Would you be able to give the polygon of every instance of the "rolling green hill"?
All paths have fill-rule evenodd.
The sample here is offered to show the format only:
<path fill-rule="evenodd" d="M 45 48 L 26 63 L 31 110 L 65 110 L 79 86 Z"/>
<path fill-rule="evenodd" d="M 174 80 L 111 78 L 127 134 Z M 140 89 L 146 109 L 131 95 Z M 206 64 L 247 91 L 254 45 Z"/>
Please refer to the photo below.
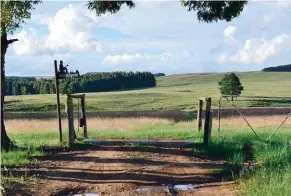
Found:
<path fill-rule="evenodd" d="M 174 109 L 189 110 L 194 110 L 196 107 L 198 97 L 203 97 L 208 96 L 212 97 L 213 103 L 213 108 L 217 107 L 217 102 L 220 96 L 217 83 L 222 77 L 224 73 L 206 73 L 202 74 L 183 74 L 159 77 L 156 78 L 158 87 L 139 90 L 93 93 L 86 93 L 86 103 L 87 111 L 113 111 L 136 110 L 152 110 L 165 109 L 170 110 Z M 243 95 L 270 96 L 291 96 L 291 73 L 275 72 L 243 72 L 237 73 L 244 87 Z M 5 99 L 5 111 L 55 111 L 56 107 L 56 95 L 24 95 L 22 96 L 7 96 Z M 62 109 L 64 109 L 65 100 L 65 96 L 61 96 Z"/>

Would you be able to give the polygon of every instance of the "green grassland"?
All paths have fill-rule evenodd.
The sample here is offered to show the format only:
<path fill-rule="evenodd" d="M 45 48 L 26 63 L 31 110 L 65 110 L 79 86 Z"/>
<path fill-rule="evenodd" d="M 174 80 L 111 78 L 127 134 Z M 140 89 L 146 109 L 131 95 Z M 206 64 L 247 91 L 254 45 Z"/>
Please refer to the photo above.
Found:
<path fill-rule="evenodd" d="M 205 73 L 203 74 L 183 74 L 160 77 L 157 77 L 157 86 L 158 87 L 138 90 L 108 92 L 86 93 L 86 105 L 87 111 L 117 111 L 140 110 L 159 110 L 163 109 L 172 110 L 176 109 L 183 110 L 194 110 L 196 107 L 198 97 L 204 97 L 208 96 L 212 97 L 213 103 L 213 107 L 216 108 L 220 94 L 218 87 L 218 82 L 222 77 L 224 73 Z M 236 73 L 241 80 L 244 87 L 243 95 L 270 96 L 291 96 L 291 73 L 271 72 L 239 72 L 241 73 Z M 37 95 L 7 96 L 6 98 L 5 111 L 16 111 L 23 112 L 27 111 L 34 112 L 32 111 L 38 112 L 55 111 L 56 107 L 56 97 L 52 93 L 51 95 Z M 61 98 L 62 109 L 65 108 L 65 98 L 64 94 Z"/>
<path fill-rule="evenodd" d="M 212 142 L 207 148 L 198 143 L 190 146 L 195 152 L 205 153 L 209 156 L 225 160 L 229 170 L 234 173 L 234 178 L 239 182 L 241 189 L 243 195 L 257 196 L 266 195 L 290 195 L 291 191 L 290 181 L 291 177 L 291 137 L 290 126 L 284 125 L 268 142 L 260 140 L 246 127 L 238 126 L 234 125 L 221 130 L 221 136 L 219 141 L 216 134 L 217 127 L 213 127 Z M 223 75 L 222 73 L 209 73 L 207 74 L 191 74 L 175 75 L 157 78 L 157 87 L 148 89 L 114 92 L 90 93 L 86 94 L 86 106 L 88 111 L 94 111 L 98 110 L 109 111 L 168 109 L 195 110 L 198 97 L 209 96 L 213 98 L 213 106 L 217 108 L 217 102 L 220 95 L 217 83 Z M 180 122 L 170 121 L 167 123 L 154 123 L 138 125 L 133 130 L 127 131 L 123 129 L 102 130 L 99 128 L 91 128 L 88 131 L 90 138 L 119 138 L 123 139 L 127 138 L 152 139 L 191 139 L 202 142 L 203 132 L 196 131 L 194 122 Z M 19 148 L 6 152 L 1 153 L 1 164 L 5 166 L 10 166 L 31 164 L 32 159 L 29 156 L 45 154 L 42 149 L 45 146 L 58 146 L 58 134 L 56 130 L 37 132 L 33 130 L 14 132 L 8 132 L 8 135 Z M 291 96 L 291 73 L 246 72 L 248 73 L 237 73 L 245 89 L 242 95 L 280 96 Z M 5 111 L 55 111 L 55 95 L 29 95 L 25 96 L 8 96 L 4 99 L 8 102 L 5 106 Z M 254 158 L 259 168 L 252 171 L 244 171 L 243 166 L 244 161 L 241 148 L 243 144 L 251 141 L 254 145 Z M 260 136 L 265 139 L 272 133 L 276 126 L 269 127 L 254 127 Z M 8 183 L 11 179 L 11 176 L 3 176 L 1 180 Z M 64 140 L 67 141 L 67 130 L 64 130 Z M 65 101 L 65 96 L 61 96 L 62 105 Z"/>
<path fill-rule="evenodd" d="M 265 195 L 289 195 L 291 188 L 289 185 L 291 178 L 291 148 L 290 144 L 291 138 L 290 126 L 283 126 L 268 142 L 260 140 L 246 127 L 232 127 L 232 131 L 222 130 L 220 140 L 218 140 L 216 132 L 213 132 L 212 143 L 207 147 L 200 145 L 204 134 L 196 130 L 194 125 L 190 123 L 169 121 L 168 123 L 159 123 L 139 125 L 135 126 L 135 131 L 126 131 L 117 129 L 104 131 L 97 129 L 91 129 L 89 132 L 89 138 L 137 138 L 152 139 L 156 138 L 173 139 L 189 139 L 198 141 L 198 143 L 191 144 L 189 147 L 195 152 L 204 153 L 209 156 L 227 161 L 226 162 L 225 172 L 232 173 L 234 178 L 240 184 L 242 195 L 258 196 Z M 29 158 L 31 156 L 44 154 L 40 147 L 49 146 L 54 146 L 58 145 L 58 133 L 55 131 L 35 132 L 24 131 L 26 132 L 16 132 L 9 134 L 15 143 L 23 148 L 1 153 L 1 164 L 9 167 L 17 165 L 22 165 L 31 164 L 33 160 Z M 258 165 L 258 169 L 251 171 L 244 171 L 243 166 L 244 160 L 242 150 L 243 144 L 251 141 L 254 145 L 254 153 L 255 161 Z M 255 127 L 256 130 L 261 137 L 265 139 L 271 134 L 275 127 L 269 127 L 265 128 Z M 8 183 L 14 180 L 11 176 L 3 176 L 3 181 Z M 67 141 L 67 130 L 64 130 L 65 137 L 64 140 Z M 78 135 L 79 139 L 82 136 Z"/>

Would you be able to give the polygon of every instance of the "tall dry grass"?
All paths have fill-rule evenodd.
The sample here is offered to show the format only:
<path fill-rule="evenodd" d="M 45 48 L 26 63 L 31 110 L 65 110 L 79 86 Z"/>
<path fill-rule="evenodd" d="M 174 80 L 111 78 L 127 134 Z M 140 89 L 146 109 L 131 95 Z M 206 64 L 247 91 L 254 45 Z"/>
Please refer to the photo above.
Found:
<path fill-rule="evenodd" d="M 157 124 L 171 124 L 172 122 L 171 120 L 154 118 L 88 118 L 87 123 L 88 129 L 103 130 L 109 130 L 130 131 L 134 131 L 139 126 L 149 126 Z M 30 132 L 40 132 L 56 130 L 58 127 L 58 119 L 41 120 L 35 119 L 36 120 L 15 119 L 13 120 L 6 120 L 5 123 L 6 127 L 9 132 L 21 132 L 25 131 Z M 65 130 L 68 128 L 68 124 L 67 120 L 62 120 L 62 126 Z M 79 128 L 78 127 L 78 122 L 75 118 L 74 125 L 75 123 L 75 129 Z"/>
<path fill-rule="evenodd" d="M 135 131 L 139 127 L 143 126 L 166 125 L 170 125 L 174 123 L 179 127 L 184 128 L 191 127 L 195 126 L 196 122 L 192 121 L 183 122 L 183 121 L 176 123 L 171 120 L 167 119 L 153 118 L 88 118 L 87 121 L 88 129 L 95 130 L 107 130 L 130 131 Z M 8 132 L 21 132 L 25 131 L 30 132 L 43 132 L 55 130 L 58 128 L 58 123 L 57 119 L 41 120 L 36 119 L 34 120 L 17 119 L 13 120 L 6 120 L 5 122 Z M 286 116 L 280 115 L 274 116 L 252 116 L 246 117 L 250 124 L 254 127 L 258 127 L 277 126 L 283 121 Z M 228 118 L 221 118 L 221 126 L 234 127 L 232 128 L 238 127 L 247 126 L 246 122 L 240 117 L 232 117 Z M 63 118 L 62 125 L 65 130 L 68 126 L 67 120 Z M 213 118 L 213 125 L 217 127 L 218 123 L 217 118 Z M 283 124 L 286 125 L 291 125 L 291 117 Z M 75 118 L 75 129 L 79 128 L 78 127 L 78 122 Z"/>
<path fill-rule="evenodd" d="M 278 126 L 286 117 L 286 115 L 275 115 L 271 116 L 247 116 L 245 117 L 250 124 L 255 127 L 261 127 L 274 126 Z M 224 126 L 232 126 L 236 127 L 241 126 L 247 126 L 247 125 L 245 121 L 242 117 L 230 117 L 226 118 L 222 118 L 221 121 L 221 125 Z M 291 117 L 289 117 L 284 123 L 284 125 L 291 125 Z M 213 125 L 218 125 L 218 119 L 217 118 L 213 119 Z"/>

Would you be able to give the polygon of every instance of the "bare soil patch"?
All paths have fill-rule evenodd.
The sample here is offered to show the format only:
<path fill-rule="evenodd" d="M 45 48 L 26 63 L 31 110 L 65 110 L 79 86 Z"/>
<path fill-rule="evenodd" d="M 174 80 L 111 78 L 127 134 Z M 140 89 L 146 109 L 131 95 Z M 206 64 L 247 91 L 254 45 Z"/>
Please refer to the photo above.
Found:
<path fill-rule="evenodd" d="M 47 195 L 56 196 L 80 193 L 97 193 L 100 195 L 124 195 L 128 196 L 133 195 L 214 195 L 236 195 L 234 184 L 223 182 L 224 177 L 213 170 L 218 167 L 223 165 L 223 161 L 212 161 L 207 159 L 199 158 L 192 152 L 187 149 L 171 148 L 157 148 L 119 147 L 104 147 L 106 146 L 92 150 L 79 150 L 54 153 L 39 157 L 34 157 L 38 160 L 39 165 L 24 169 L 18 169 L 14 172 L 25 172 L 29 174 L 38 176 L 36 181 L 28 185 L 26 195 L 42 196 Z M 197 185 L 194 191 L 177 191 L 173 192 L 169 189 L 153 189 L 147 192 L 137 192 L 136 189 L 141 186 L 159 186 L 164 185 L 193 184 Z M 17 195 L 14 191 L 13 195 Z"/>

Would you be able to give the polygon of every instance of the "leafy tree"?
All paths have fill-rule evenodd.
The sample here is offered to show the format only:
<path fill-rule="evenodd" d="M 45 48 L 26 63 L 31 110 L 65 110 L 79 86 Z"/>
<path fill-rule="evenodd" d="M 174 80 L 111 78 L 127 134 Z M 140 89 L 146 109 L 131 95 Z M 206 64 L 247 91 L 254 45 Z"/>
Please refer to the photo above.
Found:
<path fill-rule="evenodd" d="M 229 73 L 225 74 L 221 81 L 218 82 L 219 88 L 222 95 L 240 95 L 243 89 L 243 87 L 241 83 L 239 78 L 233 73 Z"/>
<path fill-rule="evenodd" d="M 16 82 L 17 83 L 13 83 L 12 87 L 12 91 L 13 95 L 19 95 L 20 93 L 20 85 Z"/>
<path fill-rule="evenodd" d="M 52 82 L 50 82 L 50 94 L 55 94 L 55 84 Z"/>
<path fill-rule="evenodd" d="M 30 19 L 31 15 L 31 10 L 33 10 L 35 5 L 41 2 L 40 0 L 36 0 L 34 1 L 0 1 L 1 15 L 1 24 L 0 28 L 1 34 L 1 64 L 0 68 L 1 76 L 1 149 L 7 149 L 11 146 L 11 142 L 7 135 L 5 127 L 3 118 L 4 112 L 3 110 L 5 86 L 4 84 L 5 78 L 5 56 L 9 45 L 19 40 L 17 39 L 8 39 L 6 35 L 11 34 L 24 23 L 26 19 Z"/>
<path fill-rule="evenodd" d="M 216 22 L 220 20 L 224 20 L 228 22 L 234 18 L 239 16 L 243 10 L 244 7 L 247 3 L 247 1 L 196 1 L 180 0 L 182 6 L 186 8 L 189 11 L 196 11 L 198 20 L 209 23 L 210 22 Z M 103 14 L 108 13 L 114 14 L 118 12 L 123 4 L 124 4 L 130 8 L 136 7 L 133 1 L 108 1 L 90 0 L 88 4 L 87 4 L 89 9 L 95 11 L 98 16 Z"/>
<path fill-rule="evenodd" d="M 212 22 L 216 22 L 220 20 L 224 20 L 228 22 L 232 20 L 234 18 L 239 16 L 243 10 L 244 7 L 247 3 L 247 1 L 190 1 L 180 0 L 182 6 L 186 7 L 188 11 L 197 11 L 197 17 L 199 21 L 208 22 L 206 23 Z"/>
<path fill-rule="evenodd" d="M 28 94 L 27 93 L 27 86 L 23 85 L 23 87 L 22 85 L 20 90 L 22 95 Z"/>
<path fill-rule="evenodd" d="M 61 83 L 60 81 L 59 88 L 61 93 L 64 94 L 70 94 L 69 90 L 68 89 L 68 85 L 66 81 L 62 81 Z"/>
<path fill-rule="evenodd" d="M 5 1 L 0 1 L 1 9 L 1 64 L 0 68 L 1 76 L 1 149 L 9 149 L 11 142 L 7 135 L 4 123 L 3 116 L 3 109 L 5 86 L 4 80 L 5 74 L 5 56 L 9 45 L 19 40 L 17 39 L 8 39 L 6 34 L 11 34 L 24 23 L 26 19 L 30 19 L 31 15 L 31 12 L 37 4 L 41 3 L 41 0 L 36 0 L 32 1 L 28 0 L 20 0 L 16 1 L 9 0 Z M 220 20 L 230 21 L 241 13 L 247 1 L 190 1 L 180 0 L 181 4 L 189 10 L 187 11 L 197 11 L 198 20 L 209 23 Z M 123 4 L 130 8 L 136 7 L 133 1 L 109 1 L 89 0 L 87 5 L 89 10 L 95 11 L 98 16 L 102 14 L 109 13 L 113 14 L 118 12 Z"/>
<path fill-rule="evenodd" d="M 40 88 L 40 94 L 49 94 L 50 92 L 50 87 L 49 82 L 45 80 L 41 85 Z"/>

